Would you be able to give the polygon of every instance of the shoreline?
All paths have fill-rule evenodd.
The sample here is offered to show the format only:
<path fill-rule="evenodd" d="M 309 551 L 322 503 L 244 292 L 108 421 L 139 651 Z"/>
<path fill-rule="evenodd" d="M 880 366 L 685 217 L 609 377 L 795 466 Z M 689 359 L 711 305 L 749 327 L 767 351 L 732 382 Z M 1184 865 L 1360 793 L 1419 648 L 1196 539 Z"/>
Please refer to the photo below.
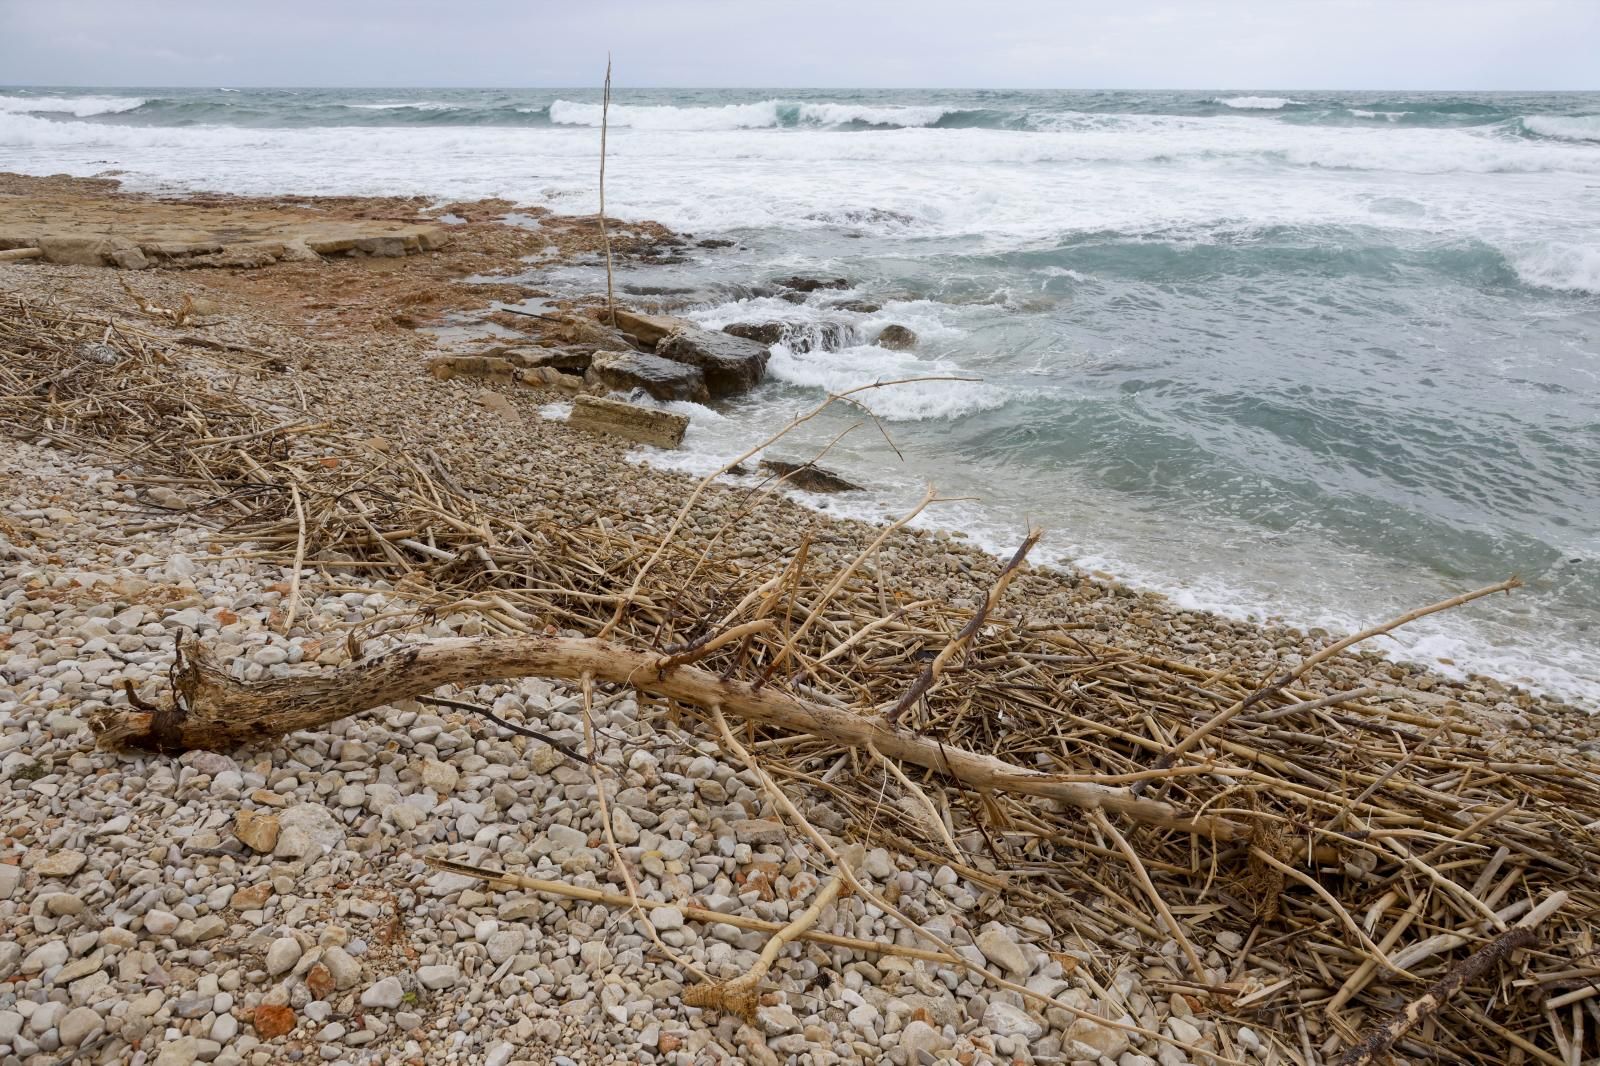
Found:
<path fill-rule="evenodd" d="M 515 205 L 502 199 L 444 204 L 422 196 L 251 196 L 185 191 L 129 193 L 115 192 L 118 200 L 185 205 L 259 204 L 271 209 L 321 204 L 344 205 L 359 214 L 380 218 L 403 213 L 410 217 L 427 205 L 429 217 L 461 218 L 481 230 L 476 239 L 494 250 L 457 261 L 453 249 L 443 250 L 447 269 L 425 269 L 425 286 L 402 284 L 403 270 L 393 279 L 351 279 L 366 322 L 379 329 L 391 319 L 407 328 L 430 326 L 442 351 L 489 351 L 498 344 L 540 344 L 542 338 L 511 312 L 491 313 L 486 305 L 496 299 L 515 304 L 535 289 L 525 276 L 542 268 L 560 267 L 599 249 L 597 236 L 584 227 L 584 216 L 557 216 L 539 208 L 525 214 L 527 224 L 498 225 L 499 218 L 515 213 Z M 1222 581 L 1200 581 L 1192 588 L 1157 565 L 1152 579 L 1151 560 L 1125 559 L 1126 568 L 1100 558 L 1096 544 L 1084 545 L 1081 531 L 1075 549 L 1091 552 L 1082 564 L 1064 553 L 1055 564 L 1074 574 L 1155 593 L 1170 602 L 1172 610 L 1255 626 L 1295 641 L 1327 632 L 1352 631 L 1375 619 L 1360 604 L 1333 603 L 1297 610 L 1264 598 L 1260 590 L 1246 594 Z M 1574 707 L 1597 708 L 1582 672 L 1565 660 L 1532 661 L 1523 654 L 1526 644 L 1514 643 L 1502 650 L 1491 638 L 1479 644 L 1495 650 L 1477 654 L 1469 665 L 1459 663 L 1471 634 L 1455 630 L 1427 632 L 1416 648 L 1392 647 L 1384 654 L 1397 662 L 1410 662 L 1450 682 L 1489 678 L 1506 689 Z M 694 240 L 682 241 L 663 226 L 645 221 L 634 225 L 643 264 L 676 264 L 700 253 Z M 979 512 L 951 525 L 984 542 L 989 553 L 1002 556 L 1010 549 L 993 540 L 993 514 Z M 8 179 L 53 193 L 58 182 L 104 192 L 108 179 L 12 176 Z M 872 522 L 885 511 L 877 501 L 839 500 L 846 515 Z M 673 295 L 647 292 L 630 298 L 647 309 L 673 313 Z M 524 260 L 516 283 L 495 283 L 492 276 L 509 268 L 504 256 L 519 249 Z M 551 304 L 561 310 L 592 308 L 599 295 L 568 296 Z M 1433 596 L 1428 592 L 1414 600 L 1398 600 L 1383 612 L 1396 613 Z M 307 321 L 322 325 L 347 312 L 335 309 L 329 315 L 309 314 Z M 916 494 L 897 484 L 895 491 L 911 500 Z M 1440 595 L 1462 587 L 1441 582 Z M 470 287 L 453 284 L 470 275 L 476 283 Z M 674 469 L 671 460 L 651 464 L 662 470 Z M 498 331 L 498 336 L 470 336 L 484 329 Z M 1485 572 L 1485 582 L 1505 575 Z M 1042 552 L 1051 552 L 1048 534 Z"/>
<path fill-rule="evenodd" d="M 248 680 L 338 668 L 355 643 L 494 634 L 494 610 L 431 613 L 433 582 L 366 577 L 359 558 L 310 550 L 300 571 L 258 540 L 227 540 L 231 512 L 185 483 L 9 432 L 0 543 L 15 571 L 0 587 L 8 631 L 0 649 L 0 723 L 7 843 L 0 855 L 0 922 L 17 940 L 15 1002 L 67 985 L 72 1011 L 0 1002 L 0 1034 L 13 1009 L 42 1062 L 102 1029 L 104 1061 L 122 1062 L 171 1026 L 201 1059 L 267 1066 L 288 1048 L 339 1047 L 356 1062 L 463 1052 L 461 1061 L 506 1066 L 558 1049 L 583 1061 L 789 1061 L 822 1047 L 837 1061 L 906 1061 L 902 1046 L 961 1063 L 1071 1061 L 1126 1053 L 1201 1063 L 1212 1053 L 1264 1062 L 1302 1044 L 1293 1025 L 1302 1000 L 1322 1002 L 1361 961 L 1310 895 L 1278 886 L 1299 925 L 1282 939 L 1309 942 L 1336 979 L 1330 988 L 1301 951 L 1251 951 L 1261 924 L 1230 879 L 1217 899 L 1177 894 L 1191 842 L 1129 829 L 1164 890 L 1180 900 L 1207 975 L 1199 982 L 1135 884 L 1107 871 L 1119 854 L 1111 839 L 1062 836 L 1090 820 L 1049 800 L 969 811 L 974 799 L 916 771 L 948 820 L 961 861 L 950 859 L 910 788 L 896 799 L 849 754 L 806 765 L 815 739 L 751 732 L 811 821 L 836 844 L 865 838 L 869 882 L 1029 990 L 1156 1035 L 1131 1034 L 921 962 L 809 948 L 785 960 L 771 1001 L 748 1021 L 684 1006 L 690 971 L 662 959 L 627 914 L 510 892 L 424 866 L 424 857 L 521 867 L 622 891 L 605 843 L 614 834 L 668 946 L 725 977 L 749 964 L 767 937 L 717 925 L 704 937 L 663 911 L 696 900 L 782 922 L 794 917 L 829 874 L 706 723 L 621 688 L 596 700 L 599 762 L 619 777 L 612 825 L 586 812 L 595 790 L 582 763 L 431 700 L 405 701 L 242 751 L 165 757 L 95 752 L 81 722 L 96 711 L 162 697 L 177 635 L 202 632 Z M 553 535 L 629 546 L 625 560 L 661 536 L 697 480 L 628 461 L 634 444 L 581 432 L 540 413 L 571 389 L 427 374 L 435 340 L 419 326 L 529 288 L 459 284 L 460 278 L 522 268 L 521 257 L 555 243 L 564 258 L 593 252 L 590 220 L 547 217 L 537 234 L 493 221 L 509 204 L 454 204 L 450 243 L 425 254 L 177 271 L 0 262 L 0 293 L 122 323 L 163 362 L 281 421 L 328 426 L 349 449 L 326 454 L 333 467 L 415 459 L 494 513 Z M 1479 676 L 1463 682 L 1364 651 L 1339 655 L 1295 685 L 1298 699 L 1377 689 L 1349 700 L 1354 717 L 1317 772 L 1381 772 L 1390 741 L 1473 745 L 1490 778 L 1537 781 L 1512 797 L 1555 820 L 1552 794 L 1570 788 L 1571 817 L 1543 827 L 1573 835 L 1572 862 L 1581 868 L 1600 724 L 1581 708 Z M 1227 619 L 1073 571 L 1031 566 L 1017 575 L 993 618 L 1009 632 L 1051 634 L 1066 666 L 1113 658 L 1134 673 L 1084 682 L 1102 690 L 1159 669 L 1190 680 L 1174 707 L 1212 685 L 1248 692 L 1338 638 Z M 817 575 L 839 570 L 885 530 L 738 485 L 712 485 L 682 537 L 689 550 L 723 537 L 718 563 L 734 579 L 804 550 Z M 1001 575 L 1002 561 L 946 531 L 905 530 L 888 538 L 863 572 L 886 607 L 934 601 L 949 620 L 971 616 Z M 583 743 L 579 686 L 532 679 L 469 685 L 450 695 Z M 240 211 L 262 205 L 348 218 L 418 213 L 415 201 L 215 198 Z M 1057 765 L 1141 728 L 1152 712 L 1133 687 L 1125 716 L 1061 741 Z M 839 903 L 835 934 L 899 943 L 909 932 L 857 897 Z M 1256 774 L 1304 755 L 1288 731 L 1218 771 Z M 684 241 L 657 226 L 623 227 L 624 255 L 681 256 Z M 1355 908 L 1371 902 L 1355 857 L 1317 873 Z M 1428 785 L 1395 767 L 1399 802 L 1430 810 L 1441 769 L 1426 755 Z M 1349 1008 L 1363 1026 L 1383 1019 L 1398 988 L 1378 981 Z M 50 946 L 91 936 L 100 967 L 79 974 Z M 139 309 L 124 283 L 152 308 L 200 307 L 184 325 Z M 912 646 L 859 683 L 927 661 Z M 528 320 L 500 313 L 487 319 L 537 342 Z M 582 637 L 588 615 L 540 619 Z M 1479 1036 L 1470 1061 L 1491 1061 L 1505 1049 Z M 1375 822 L 1386 772 L 1361 797 Z M 1568 923 L 1593 917 L 1577 882 Z M 272 824 L 272 841 L 252 840 L 255 819 Z M 149 989 L 147 963 L 175 986 Z M 214 198 L 176 199 L 202 215 Z M 963 727 L 992 735 L 1004 721 Z M 111 915 L 100 931 L 81 915 Z"/>
<path fill-rule="evenodd" d="M 554 249 L 556 257 L 533 264 L 543 269 L 599 252 L 599 241 L 589 218 L 518 209 L 540 223 L 534 230 L 498 221 L 514 206 L 502 200 L 440 205 L 428 214 L 462 219 L 449 229 L 458 239 L 432 255 L 396 260 L 331 260 L 327 263 L 278 264 L 266 270 L 201 271 L 176 275 L 161 270 L 130 274 L 158 297 L 197 281 L 229 316 L 238 312 L 224 301 L 267 297 L 280 316 L 272 324 L 302 335 L 310 329 L 347 340 L 376 334 L 384 361 L 402 377 L 415 369 L 417 382 L 385 381 L 401 398 L 424 398 L 421 408 L 437 407 L 438 396 L 420 397 L 431 389 L 463 400 L 483 392 L 482 381 L 435 382 L 422 373 L 428 355 L 492 353 L 506 345 L 560 343 L 538 320 L 493 310 L 493 304 L 540 300 L 540 290 L 528 283 L 498 284 L 485 280 L 498 273 L 526 274 L 525 256 Z M 1190 642 L 1228 668 L 1268 676 L 1282 665 L 1272 656 L 1229 654 L 1237 643 L 1304 657 L 1343 635 L 1271 621 L 1258 622 L 1210 610 L 1181 608 L 1167 592 L 1128 585 L 1120 577 L 1070 565 L 1033 568 L 1052 583 L 1052 596 L 1090 600 L 1096 613 L 1123 598 L 1196 636 Z M 83 192 L 139 211 L 139 204 L 335 209 L 357 217 L 393 217 L 398 211 L 416 215 L 425 198 L 162 196 L 122 193 L 104 179 L 64 179 L 68 194 Z M 1396 661 L 1365 647 L 1357 651 L 1365 669 L 1380 660 L 1403 688 L 1414 678 L 1429 690 L 1481 694 L 1467 702 L 1484 703 L 1488 694 L 1528 706 L 1551 707 L 1562 713 L 1583 711 L 1580 703 L 1481 673 L 1456 679 L 1426 664 Z M 644 262 L 684 262 L 695 250 L 692 243 L 653 223 L 615 225 L 618 256 Z M 609 461 L 608 473 L 633 483 L 657 478 L 691 487 L 700 477 L 649 464 L 645 477 L 629 468 L 644 464 L 622 458 L 637 448 L 581 433 L 574 438 Z M 834 514 L 786 496 L 772 499 L 773 517 L 794 532 L 814 522 L 862 532 L 882 523 Z M 524 388 L 507 393 L 541 430 L 561 434 L 559 426 L 536 412 L 570 397 L 569 390 Z M 980 573 L 993 573 L 1003 551 L 963 542 L 968 534 L 924 527 L 913 532 L 983 561 Z M 391 422 L 396 414 L 385 396 L 368 406 L 360 394 L 341 397 L 354 417 Z M 339 268 L 336 303 L 303 294 L 330 264 Z M 1152 639 L 1129 625 L 1128 612 L 1112 610 L 1109 632 L 1120 641 Z M 89 286 L 103 314 L 129 303 L 116 286 Z M 602 295 L 549 302 L 553 309 L 581 314 L 602 305 Z M 37 185 L 55 193 L 61 179 L 0 175 L 0 187 Z M 6 286 L 24 286 L 35 266 L 0 264 Z M 359 358 L 339 369 L 353 380 L 373 365 Z M 110 278 L 91 269 L 81 279 L 90 283 Z M 712 491 L 741 492 L 748 487 L 724 483 Z M 454 343 L 441 343 L 435 330 L 457 334 Z M 673 499 L 676 489 L 652 494 L 656 501 Z"/>

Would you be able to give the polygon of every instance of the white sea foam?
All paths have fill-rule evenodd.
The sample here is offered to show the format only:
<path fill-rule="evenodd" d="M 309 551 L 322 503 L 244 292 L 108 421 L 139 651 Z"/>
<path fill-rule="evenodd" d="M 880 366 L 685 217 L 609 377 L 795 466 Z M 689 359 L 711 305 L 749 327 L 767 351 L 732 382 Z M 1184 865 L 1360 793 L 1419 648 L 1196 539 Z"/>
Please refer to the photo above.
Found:
<path fill-rule="evenodd" d="M 799 118 L 801 122 L 822 125 L 843 125 L 851 123 L 861 123 L 879 126 L 912 127 L 923 127 L 935 124 L 948 112 L 944 108 L 929 106 L 868 106 L 849 104 L 828 103 L 808 104 L 800 105 Z"/>
<path fill-rule="evenodd" d="M 1600 115 L 1568 116 L 1535 115 L 1522 117 L 1521 121 L 1524 128 L 1538 135 L 1572 141 L 1600 141 Z"/>
<path fill-rule="evenodd" d="M 142 106 L 147 102 L 145 98 L 98 96 L 43 96 L 30 94 L 25 96 L 0 95 L 0 114 L 61 113 L 81 117 L 130 111 Z"/>
<path fill-rule="evenodd" d="M 1287 106 L 1294 105 L 1303 105 L 1303 102 L 1288 98 L 1259 96 L 1241 96 L 1228 98 L 1217 98 L 1214 102 L 1230 108 L 1245 110 L 1280 110 Z"/>
<path fill-rule="evenodd" d="M 1372 119 L 1381 117 L 1390 122 L 1395 122 L 1412 112 L 1408 111 L 1377 111 L 1352 108 L 1348 111 L 1355 117 Z"/>
<path fill-rule="evenodd" d="M 768 371 L 773 378 L 793 384 L 838 393 L 876 382 L 914 378 L 975 377 L 951 362 L 865 345 L 831 351 L 813 350 L 797 355 L 782 344 L 774 345 Z M 880 417 L 893 421 L 916 421 L 953 418 L 1004 405 L 1007 395 L 999 388 L 970 380 L 924 380 L 883 388 L 862 399 Z"/>
<path fill-rule="evenodd" d="M 1550 243 L 1533 247 L 1512 256 L 1512 265 L 1521 280 L 1530 285 L 1559 291 L 1600 294 L 1600 245 L 1585 245 L 1565 243 Z"/>

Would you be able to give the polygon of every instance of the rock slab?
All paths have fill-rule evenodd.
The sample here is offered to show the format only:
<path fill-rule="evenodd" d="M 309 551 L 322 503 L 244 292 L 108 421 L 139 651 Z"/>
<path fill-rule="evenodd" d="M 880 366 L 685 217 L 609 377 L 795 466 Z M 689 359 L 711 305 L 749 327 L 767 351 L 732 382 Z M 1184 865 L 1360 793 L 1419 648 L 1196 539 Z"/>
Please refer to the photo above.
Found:
<path fill-rule="evenodd" d="M 657 400 L 667 401 L 678 400 L 704 403 L 710 399 L 705 378 L 701 370 L 693 366 L 648 354 L 633 352 L 595 352 L 585 378 L 595 384 L 623 392 L 639 389 Z"/>
<path fill-rule="evenodd" d="M 740 393 L 755 387 L 763 380 L 769 357 L 769 348 L 758 342 L 724 333 L 691 327 L 674 333 L 661 340 L 656 347 L 656 354 L 671 361 L 698 368 L 704 375 L 706 385 L 713 398 Z"/>
<path fill-rule="evenodd" d="M 662 448 L 676 448 L 681 444 L 689 422 L 686 416 L 658 410 L 603 397 L 580 396 L 575 398 L 568 424 L 574 428 L 611 435 Z"/>

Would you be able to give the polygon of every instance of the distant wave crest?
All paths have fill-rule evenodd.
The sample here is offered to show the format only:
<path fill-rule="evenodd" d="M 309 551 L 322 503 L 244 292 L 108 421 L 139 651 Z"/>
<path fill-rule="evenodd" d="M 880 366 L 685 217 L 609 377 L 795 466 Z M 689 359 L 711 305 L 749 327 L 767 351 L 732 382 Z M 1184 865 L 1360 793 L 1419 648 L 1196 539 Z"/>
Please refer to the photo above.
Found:
<path fill-rule="evenodd" d="M 350 103 L 338 105 L 344 107 L 361 110 L 404 110 L 443 111 L 458 110 L 457 105 L 447 103 L 428 101 L 419 101 L 415 102 L 391 103 Z"/>
<path fill-rule="evenodd" d="M 710 107 L 682 107 L 666 105 L 612 105 L 606 120 L 611 126 L 645 129 L 702 131 L 771 127 L 779 124 L 778 100 Z M 603 117 L 600 104 L 581 103 L 558 99 L 549 106 L 550 122 L 561 125 L 600 126 Z"/>
<path fill-rule="evenodd" d="M 851 127 L 899 128 L 935 126 L 951 112 L 936 106 L 886 105 L 877 106 L 842 103 L 803 103 L 771 99 L 754 103 L 696 107 L 664 105 L 612 105 L 608 121 L 611 126 L 659 130 L 702 131 L 808 126 L 815 127 Z M 548 108 L 550 122 L 560 125 L 600 126 L 602 117 L 600 105 L 556 99 Z"/>
<path fill-rule="evenodd" d="M 1217 98 L 1213 102 L 1229 108 L 1245 110 L 1280 110 L 1289 106 L 1304 106 L 1302 101 L 1279 97 L 1255 96 L 1240 96 L 1228 98 Z"/>
<path fill-rule="evenodd" d="M 146 105 L 145 98 L 100 96 L 22 96 L 0 95 L 0 113 L 26 114 L 31 113 L 47 113 L 70 114 L 79 118 L 130 111 Z"/>

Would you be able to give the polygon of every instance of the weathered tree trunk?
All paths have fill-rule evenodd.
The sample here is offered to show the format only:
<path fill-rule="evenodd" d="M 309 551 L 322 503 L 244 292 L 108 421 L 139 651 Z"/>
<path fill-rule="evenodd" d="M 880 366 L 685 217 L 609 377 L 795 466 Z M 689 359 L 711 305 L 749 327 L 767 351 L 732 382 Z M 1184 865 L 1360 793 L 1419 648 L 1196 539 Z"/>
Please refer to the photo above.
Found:
<path fill-rule="evenodd" d="M 760 688 L 597 638 L 534 636 L 496 639 L 449 639 L 399 648 L 323 673 L 248 683 L 234 681 L 191 649 L 184 652 L 174 673 L 175 693 L 169 707 L 103 712 L 91 724 L 102 747 L 132 747 L 169 753 L 267 743 L 291 731 L 314 728 L 360 711 L 429 693 L 446 684 L 469 685 L 524 675 L 574 680 L 588 674 L 598 681 L 630 686 L 644 693 L 702 707 L 719 706 L 729 715 L 850 746 L 873 745 L 879 753 L 941 772 L 972 788 L 1042 796 L 1084 809 L 1103 809 L 1145 824 L 1226 840 L 1247 837 L 1248 826 L 1219 816 L 1188 814 L 1162 801 L 1134 796 L 1129 789 L 1033 771 L 899 728 L 878 717 L 810 702 L 770 687 Z"/>

